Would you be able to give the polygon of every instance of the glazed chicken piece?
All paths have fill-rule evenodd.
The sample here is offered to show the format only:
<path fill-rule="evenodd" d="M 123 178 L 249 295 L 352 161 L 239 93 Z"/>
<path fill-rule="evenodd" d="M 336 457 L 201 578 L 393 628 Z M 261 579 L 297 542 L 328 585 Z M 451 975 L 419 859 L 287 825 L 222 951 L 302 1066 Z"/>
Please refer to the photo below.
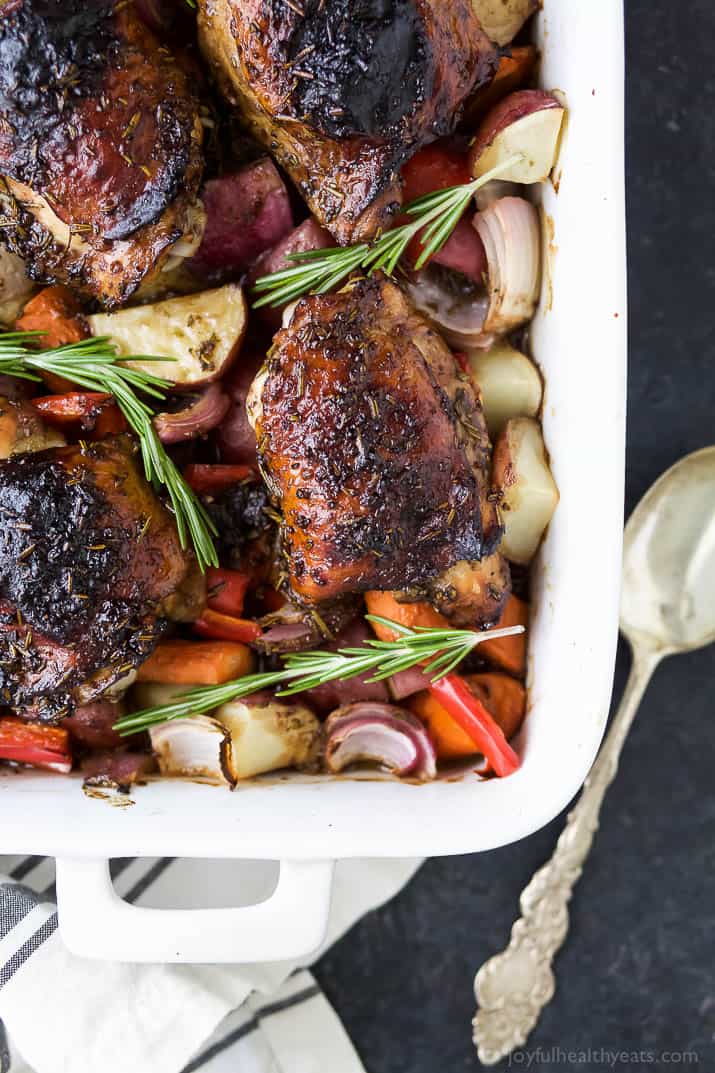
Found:
<path fill-rule="evenodd" d="M 0 464 L 0 702 L 31 712 L 34 718 L 57 721 L 77 704 L 88 702 L 148 656 L 164 627 L 160 605 L 179 589 L 189 571 L 190 561 L 180 548 L 174 523 L 140 472 L 130 439 L 122 437 L 89 445 L 64 447 L 13 457 Z"/>
<path fill-rule="evenodd" d="M 480 403 L 468 379 L 459 372 L 451 352 L 396 285 L 379 276 L 353 283 L 338 294 L 305 298 L 297 306 L 288 327 L 278 333 L 266 365 L 255 381 L 247 405 L 256 430 L 261 467 L 283 516 L 283 545 L 293 591 L 304 604 L 316 605 L 368 590 L 401 590 L 404 599 L 432 599 L 456 621 L 487 624 L 497 620 L 509 591 L 509 569 L 496 551 L 502 532 L 497 509 L 489 491 L 491 449 Z M 452 572 L 459 563 L 463 577 Z"/>
<path fill-rule="evenodd" d="M 253 136 L 270 151 L 291 176 L 315 216 L 342 245 L 364 240 L 386 225 L 402 201 L 398 172 L 403 162 L 421 146 L 455 129 L 461 106 L 473 90 L 491 81 L 498 63 L 497 52 L 480 27 L 470 0 L 305 0 L 200 0 L 199 29 L 201 47 L 225 96 L 237 107 Z"/>
<path fill-rule="evenodd" d="M 197 196 L 202 170 L 202 128 L 191 76 L 135 14 L 133 4 L 104 0 L 10 0 L 0 12 L 0 241 L 25 259 L 33 280 L 67 282 L 110 309 L 123 303 L 147 279 L 173 267 L 178 259 L 193 253 L 200 240 L 205 216 Z"/>

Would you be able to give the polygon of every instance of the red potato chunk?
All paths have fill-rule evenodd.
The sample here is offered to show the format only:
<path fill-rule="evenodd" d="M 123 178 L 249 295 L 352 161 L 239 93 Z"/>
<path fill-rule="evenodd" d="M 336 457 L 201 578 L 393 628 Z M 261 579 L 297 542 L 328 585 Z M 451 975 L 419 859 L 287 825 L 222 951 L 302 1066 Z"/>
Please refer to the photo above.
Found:
<path fill-rule="evenodd" d="M 293 216 L 287 189 L 275 166 L 268 157 L 247 165 L 236 172 L 207 182 L 202 190 L 201 197 L 208 217 L 201 245 L 189 264 L 190 270 L 214 281 L 241 274 L 262 254 L 276 245 L 293 228 Z"/>
<path fill-rule="evenodd" d="M 262 254 L 249 273 L 248 280 L 249 287 L 253 285 L 259 278 L 294 266 L 295 262 L 288 259 L 288 254 L 301 253 L 335 246 L 334 238 L 311 217 L 289 233 L 272 249 Z M 282 315 L 288 303 L 277 306 L 264 306 L 255 311 L 259 318 L 275 332 L 281 327 Z"/>

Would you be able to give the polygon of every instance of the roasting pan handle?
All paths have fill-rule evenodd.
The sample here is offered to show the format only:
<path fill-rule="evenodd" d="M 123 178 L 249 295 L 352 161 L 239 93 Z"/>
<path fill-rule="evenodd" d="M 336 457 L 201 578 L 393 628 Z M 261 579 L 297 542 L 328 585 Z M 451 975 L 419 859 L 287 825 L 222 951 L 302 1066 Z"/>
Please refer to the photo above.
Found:
<path fill-rule="evenodd" d="M 70 952 L 87 958 L 132 962 L 189 963 L 237 963 L 292 960 L 315 951 L 325 936 L 328 921 L 334 860 L 281 861 L 278 885 L 266 901 L 253 905 L 230 908 L 169 909 L 136 907 L 121 899 L 113 887 L 107 859 L 61 858 L 57 860 L 57 893 L 60 935 Z"/>

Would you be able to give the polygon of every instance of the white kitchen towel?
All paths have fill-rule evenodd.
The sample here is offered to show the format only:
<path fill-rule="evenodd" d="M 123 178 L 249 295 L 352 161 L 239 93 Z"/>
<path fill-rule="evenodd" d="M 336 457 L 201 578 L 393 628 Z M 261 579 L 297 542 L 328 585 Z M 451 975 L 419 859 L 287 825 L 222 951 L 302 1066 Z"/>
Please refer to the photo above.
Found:
<path fill-rule="evenodd" d="M 54 861 L 45 857 L 0 858 L 0 1073 L 169 1073 L 365 1073 L 362 1064 L 334 1011 L 303 964 L 286 962 L 257 965 L 215 966 L 138 965 L 84 960 L 68 953 L 59 938 L 54 892 Z M 412 878 L 420 860 L 347 860 L 337 864 L 328 935 L 324 945 L 305 962 L 312 963 L 362 915 L 393 897 Z M 206 862 L 143 858 L 112 861 L 112 872 L 117 892 L 132 903 L 158 905 L 157 895 L 181 886 L 182 904 L 191 904 L 191 886 L 198 892 L 205 888 Z"/>

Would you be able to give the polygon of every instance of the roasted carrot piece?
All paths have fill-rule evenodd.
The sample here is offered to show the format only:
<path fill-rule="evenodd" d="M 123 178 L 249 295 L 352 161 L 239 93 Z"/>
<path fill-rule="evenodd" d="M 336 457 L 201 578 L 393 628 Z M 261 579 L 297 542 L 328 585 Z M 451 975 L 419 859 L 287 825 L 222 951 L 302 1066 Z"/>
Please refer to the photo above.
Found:
<path fill-rule="evenodd" d="M 495 77 L 490 84 L 477 91 L 467 104 L 461 126 L 468 129 L 481 120 L 487 111 L 508 94 L 521 87 L 531 78 L 535 69 L 538 55 L 534 46 L 511 47 L 509 54 L 501 56 Z"/>
<path fill-rule="evenodd" d="M 477 653 L 512 674 L 524 675 L 526 667 L 526 634 L 521 634 L 492 640 L 488 639 L 481 643 Z M 529 605 L 512 594 L 506 605 L 498 625 L 500 627 L 507 627 L 515 625 L 528 626 Z"/>
<path fill-rule="evenodd" d="M 214 685 L 221 684 L 250 673 L 253 667 L 253 655 L 247 646 L 238 642 L 169 640 L 159 644 L 146 662 L 139 667 L 137 680 L 180 685 Z"/>
<path fill-rule="evenodd" d="M 45 288 L 28 302 L 15 326 L 18 331 L 41 331 L 46 334 L 37 338 L 37 346 L 41 349 L 53 348 L 80 341 L 90 335 L 88 327 L 81 313 L 81 308 L 69 288 L 61 285 L 54 285 Z M 52 391 L 61 392 L 71 390 L 72 384 L 66 379 L 47 372 L 42 378 Z"/>
<path fill-rule="evenodd" d="M 52 348 L 79 341 L 90 334 L 79 304 L 69 288 L 62 285 L 53 285 L 43 289 L 28 302 L 16 324 L 16 329 L 20 331 L 41 331 L 45 333 L 40 343 L 42 348 Z"/>
<path fill-rule="evenodd" d="M 473 739 L 460 727 L 446 710 L 427 690 L 413 696 L 409 701 L 409 707 L 427 726 L 439 759 L 453 759 L 461 757 L 473 756 L 478 750 Z"/>
<path fill-rule="evenodd" d="M 207 607 L 199 618 L 194 621 L 193 629 L 197 634 L 209 638 L 247 643 L 257 640 L 263 632 L 260 626 L 254 621 L 219 612 Z"/>
<path fill-rule="evenodd" d="M 511 738 L 520 728 L 526 713 L 526 689 L 521 682 L 507 674 L 496 672 L 487 672 L 464 676 L 469 688 L 482 702 L 494 717 L 507 738 Z"/>
<path fill-rule="evenodd" d="M 450 628 L 450 621 L 425 602 L 409 603 L 399 603 L 392 592 L 368 591 L 365 596 L 368 612 L 409 627 Z M 526 643 L 525 634 L 492 640 L 483 640 L 478 649 L 478 654 L 513 674 L 524 674 L 526 661 Z M 498 626 L 505 627 L 519 624 L 527 626 L 529 610 L 527 603 L 512 595 L 506 605 Z M 377 623 L 371 623 L 373 630 L 381 640 L 395 640 L 395 632 Z"/>
<path fill-rule="evenodd" d="M 368 613 L 385 618 L 407 627 L 449 628 L 450 622 L 426 602 L 404 603 L 398 602 L 393 592 L 372 590 L 364 594 Z M 373 629 L 380 640 L 395 640 L 396 633 L 378 623 L 371 623 Z"/>

